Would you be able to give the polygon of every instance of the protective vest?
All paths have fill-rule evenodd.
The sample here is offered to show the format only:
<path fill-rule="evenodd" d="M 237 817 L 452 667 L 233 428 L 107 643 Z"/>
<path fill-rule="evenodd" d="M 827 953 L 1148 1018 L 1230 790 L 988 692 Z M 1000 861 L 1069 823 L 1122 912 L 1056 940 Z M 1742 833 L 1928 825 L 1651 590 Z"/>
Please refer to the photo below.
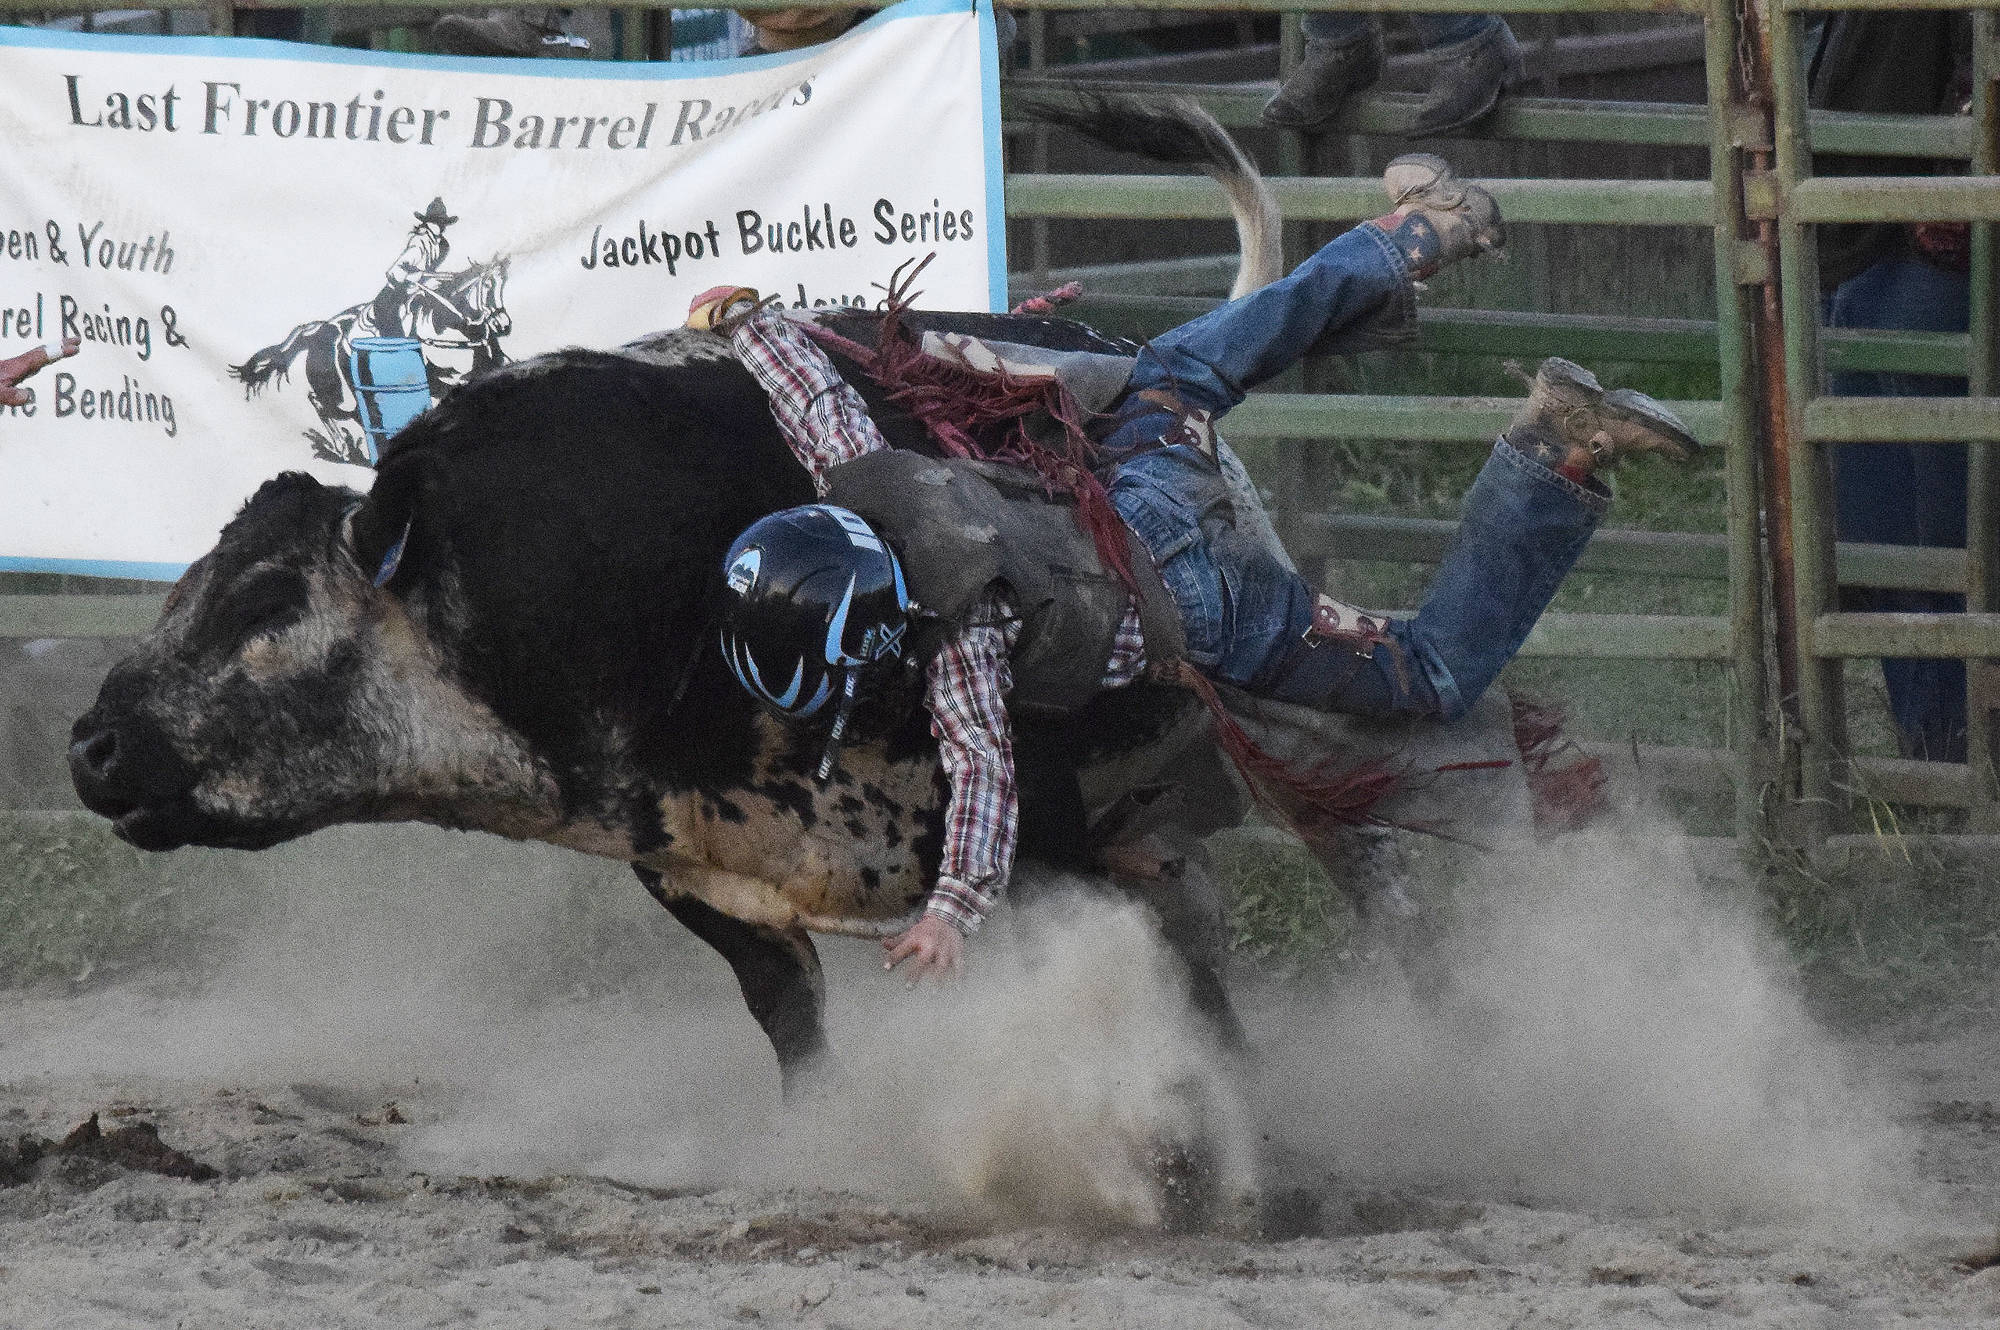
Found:
<path fill-rule="evenodd" d="M 990 585 L 1003 583 L 1022 625 L 1011 659 L 1013 710 L 1061 715 L 1080 708 L 1098 693 L 1129 593 L 1116 574 L 1104 566 L 1090 536 L 1078 526 L 1073 500 L 1046 494 L 1041 478 L 1021 468 L 983 461 L 929 458 L 908 450 L 884 449 L 844 463 L 825 472 L 826 500 L 859 513 L 889 540 L 901 559 L 907 584 L 919 607 L 918 648 L 929 654 L 964 623 Z M 1138 586 L 1141 623 L 1149 662 L 1161 663 L 1181 655 L 1185 641 L 1176 609 L 1142 544 L 1126 531 L 1126 558 Z"/>

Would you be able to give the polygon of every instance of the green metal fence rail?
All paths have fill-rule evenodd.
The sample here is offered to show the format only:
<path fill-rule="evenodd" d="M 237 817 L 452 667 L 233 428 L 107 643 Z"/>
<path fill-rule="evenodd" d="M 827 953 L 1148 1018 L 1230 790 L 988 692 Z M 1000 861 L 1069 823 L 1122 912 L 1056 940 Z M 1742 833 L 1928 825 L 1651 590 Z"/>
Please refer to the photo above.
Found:
<path fill-rule="evenodd" d="M 1800 62 L 1806 9 L 1968 7 L 1956 0 L 1380 0 L 1126 0 L 1115 8 L 1243 15 L 1308 11 L 1680 14 L 1701 20 L 1706 105 L 1510 96 L 1480 130 L 1485 139 L 1706 150 L 1707 179 L 1489 179 L 1511 223 L 1700 229 L 1712 241 L 1713 320 L 1426 309 L 1418 349 L 1461 355 L 1548 355 L 1716 366 L 1719 400 L 1674 404 L 1724 458 L 1726 521 L 1722 534 L 1602 531 L 1584 558 L 1584 569 L 1726 582 L 1725 615 L 1550 614 L 1529 641 L 1530 656 L 1718 661 L 1731 672 L 1730 750 L 1647 749 L 1651 768 L 1693 781 L 1732 781 L 1739 835 L 1786 834 L 1807 847 L 1844 846 L 1852 794 L 1963 811 L 1970 830 L 2000 831 L 2000 786 L 1993 771 L 2000 686 L 2000 371 L 1996 358 L 1994 222 L 2000 222 L 2000 128 L 1992 14 L 1977 14 L 1975 102 L 1970 115 L 1901 116 L 1807 111 Z M 1485 446 L 1505 423 L 1514 400 L 1259 392 L 1229 418 L 1232 439 L 1281 441 L 1286 490 L 1281 529 L 1303 561 L 1335 547 L 1396 561 L 1435 561 L 1451 538 L 1454 522 L 1319 513 L 1306 499 L 1326 439 L 1419 441 L 1448 447 Z M 1822 221 L 1956 219 L 1974 221 L 1974 326 L 1970 336 L 1820 331 L 1811 226 Z M 1972 548 L 1964 552 L 1834 542 L 1827 443 L 1943 439 L 1972 441 Z M 1014 124 L 1005 208 L 1027 236 L 1024 285 L 1062 280 L 1049 229 L 1061 219 L 1221 220 L 1228 209 L 1210 182 L 1191 176 L 1052 173 L 1047 131 Z M 1969 658 L 1974 761 L 1961 766 L 1849 755 L 1842 662 L 1885 653 Z M 1357 96 L 1320 139 L 1280 134 L 1277 192 L 1290 232 L 1372 216 L 1382 206 L 1377 179 L 1318 171 L 1350 135 L 1395 136 L 1416 99 L 1390 90 Z M 0 637 L 135 633 L 157 613 L 158 595 L 0 595 Z M 1124 266 L 1075 312 L 1109 331 L 1145 335 L 1209 308 L 1212 300 L 1157 294 L 1157 274 L 1219 271 L 1214 260 Z M 1970 374 L 1967 399 L 1847 399 L 1820 392 L 1827 369 Z M 1093 85 L 1049 76 L 1046 11 L 1114 8 L 1075 0 L 1009 0 L 1022 13 L 1030 66 L 1008 80 L 1007 103 L 1075 95 Z M 1856 615 L 1837 611 L 1835 584 L 1964 591 L 1964 615 Z M 1814 178 L 1813 150 L 1968 163 L 1966 177 Z M 1175 84 L 1231 127 L 1255 128 L 1267 85 Z M 661 54 L 661 4 L 618 7 L 621 59 Z M 316 2 L 201 7 L 218 34 L 262 9 L 326 9 Z M 0 12 L 51 14 L 108 10 L 92 0 L 0 0 Z M 1295 17 L 1285 20 L 1280 67 L 1295 63 L 1301 46 Z M 411 0 L 399 12 L 464 8 L 467 0 Z M 799 0 L 731 0 L 738 9 L 786 9 Z M 541 7 L 537 0 L 501 0 L 499 7 Z"/>

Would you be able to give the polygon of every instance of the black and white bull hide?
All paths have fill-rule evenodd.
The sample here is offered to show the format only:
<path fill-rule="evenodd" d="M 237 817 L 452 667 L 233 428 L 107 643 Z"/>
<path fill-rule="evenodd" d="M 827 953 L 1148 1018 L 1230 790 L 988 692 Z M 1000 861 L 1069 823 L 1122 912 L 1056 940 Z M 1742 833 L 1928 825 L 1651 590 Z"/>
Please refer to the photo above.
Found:
<path fill-rule="evenodd" d="M 730 962 L 791 1086 L 823 1050 L 821 978 L 810 932 L 885 936 L 920 912 L 938 868 L 947 788 L 921 705 L 886 706 L 847 748 L 827 785 L 814 781 L 824 735 L 772 719 L 735 683 L 715 645 L 723 551 L 753 519 L 814 497 L 754 382 L 712 334 L 667 333 L 619 353 L 568 351 L 513 365 L 460 388 L 392 442 L 368 496 L 291 473 L 266 482 L 173 589 L 160 622 L 112 672 L 72 734 L 71 771 L 79 796 L 136 847 L 267 847 L 337 823 L 412 820 L 549 842 L 630 862 L 650 893 Z M 1186 693 L 1143 685 L 1107 694 L 1068 723 L 1018 725 L 1022 859 L 1057 869 L 1092 872 L 1149 826 L 1148 809 L 1175 807 L 1172 839 L 1191 864 L 1144 889 L 1189 971 L 1195 1001 L 1226 1037 L 1235 1027 L 1218 975 L 1221 917 L 1195 839 L 1243 816 L 1244 798 Z M 1103 345 L 1077 324 L 990 316 L 932 316 L 926 322 L 1069 346 Z M 892 441 L 919 445 L 916 426 L 877 404 Z M 399 541 L 393 576 L 374 584 Z"/>

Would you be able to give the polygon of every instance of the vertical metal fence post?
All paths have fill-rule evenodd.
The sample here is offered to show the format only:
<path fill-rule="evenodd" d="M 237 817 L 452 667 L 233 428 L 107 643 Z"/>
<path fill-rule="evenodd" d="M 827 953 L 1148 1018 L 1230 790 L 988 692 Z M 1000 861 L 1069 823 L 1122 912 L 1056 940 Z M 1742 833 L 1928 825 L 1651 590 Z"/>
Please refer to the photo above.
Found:
<path fill-rule="evenodd" d="M 653 34 L 651 30 L 654 13 L 659 13 L 662 20 L 670 22 L 670 11 L 656 11 L 643 7 L 631 6 L 612 11 L 617 23 L 616 58 L 623 61 L 647 61 L 653 58 Z"/>
<path fill-rule="evenodd" d="M 1051 258 L 1050 221 L 1045 218 L 1034 218 L 1030 223 L 1030 249 L 1029 264 L 1037 294 L 1049 290 L 1053 284 L 1050 278 Z M 1040 77 L 1047 71 L 1047 12 L 1037 9 L 1026 12 L 1025 21 L 1028 44 L 1028 69 L 1031 76 Z M 1030 169 L 1037 174 L 1047 173 L 1050 167 L 1051 132 L 1047 124 L 1037 124 L 1031 129 Z"/>
<path fill-rule="evenodd" d="M 1968 443 L 1967 610 L 1987 613 L 2000 608 L 2000 459 L 1992 442 Z M 2000 777 L 1996 777 L 1996 706 L 2000 706 L 2000 660 L 1967 660 L 1967 755 L 1971 800 L 1970 830 L 1985 832 L 2000 830 Z M 1973 224 L 1968 387 L 1973 396 L 1993 396 L 2000 381 L 2000 312 L 1996 312 L 1996 236 L 1993 222 Z M 2000 91 L 1993 82 L 2000 69 L 1995 49 L 1996 15 L 1989 9 L 1973 14 L 1973 151 L 1970 167 L 1975 174 L 2000 175 Z"/>
<path fill-rule="evenodd" d="M 1736 756 L 1735 823 L 1740 846 L 1747 849 L 1764 831 L 1765 792 L 1777 778 L 1767 744 L 1763 587 L 1764 564 L 1760 534 L 1760 475 L 1757 442 L 1753 295 L 1745 272 L 1756 245 L 1744 234 L 1741 141 L 1746 132 L 1766 128 L 1738 86 L 1737 59 L 1741 38 L 1734 0 L 1711 0 L 1705 23 L 1711 173 L 1716 213 L 1714 230 L 1717 343 L 1724 431 L 1732 662 L 1730 740 Z"/>
<path fill-rule="evenodd" d="M 1784 426 L 1791 441 L 1788 481 L 1792 508 L 1793 596 L 1797 628 L 1798 716 L 1805 732 L 1799 737 L 1801 834 L 1809 851 L 1816 851 L 1825 835 L 1843 822 L 1849 781 L 1845 765 L 1847 746 L 1843 661 L 1822 655 L 1817 644 L 1817 621 L 1837 602 L 1830 458 L 1821 447 L 1805 442 L 1804 415 L 1808 403 L 1821 392 L 1818 268 L 1813 227 L 1798 222 L 1791 200 L 1796 185 L 1812 176 L 1812 164 L 1798 15 L 1775 0 L 1759 0 L 1765 32 L 1757 54 L 1767 65 L 1772 98 L 1779 264 L 1784 333 Z"/>
<path fill-rule="evenodd" d="M 1304 549 L 1311 533 L 1300 519 L 1312 506 L 1305 497 L 1309 492 L 1309 443 L 1296 438 L 1286 438 L 1276 444 L 1276 470 L 1284 498 L 1275 519 L 1282 543 L 1295 555 Z M 1287 12 L 1281 21 L 1278 77 L 1281 84 L 1297 66 L 1304 52 L 1304 38 L 1298 14 Z M 1282 176 L 1302 175 L 1307 154 L 1307 138 L 1297 130 L 1277 130 L 1277 167 Z M 1288 223 L 1281 226 L 1284 269 L 1288 271 L 1305 257 L 1303 223 Z M 1317 582 L 1322 572 L 1317 568 L 1301 567 L 1308 579 Z"/>

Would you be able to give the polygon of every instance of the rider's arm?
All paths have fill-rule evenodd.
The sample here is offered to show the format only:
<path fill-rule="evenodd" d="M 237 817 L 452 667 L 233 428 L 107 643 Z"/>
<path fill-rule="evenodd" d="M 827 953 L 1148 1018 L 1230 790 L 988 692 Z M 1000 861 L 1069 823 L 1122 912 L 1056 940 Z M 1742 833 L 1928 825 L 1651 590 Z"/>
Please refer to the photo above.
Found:
<path fill-rule="evenodd" d="M 928 667 L 926 702 L 950 787 L 940 876 L 925 908 L 968 936 L 977 929 L 1003 892 L 1011 872 L 1017 829 L 1017 802 L 1010 725 L 1004 699 L 1011 686 L 1009 659 L 1018 622 L 998 592 L 990 592 L 969 617 L 972 623 L 948 640 Z"/>
<path fill-rule="evenodd" d="M 939 880 L 925 908 L 967 935 L 975 931 L 1008 883 L 1018 824 L 1010 726 L 1004 702 L 1012 683 L 1008 662 L 1017 625 L 1000 595 L 993 592 L 968 615 L 971 624 L 949 639 L 928 666 L 926 703 L 950 788 Z M 766 309 L 742 321 L 731 333 L 734 354 L 765 390 L 774 417 L 796 456 L 819 486 L 822 473 L 833 466 L 887 446 L 861 399 L 806 333 L 776 309 Z"/>
<path fill-rule="evenodd" d="M 777 309 L 765 309 L 744 320 L 731 334 L 734 354 L 765 390 L 773 415 L 794 454 L 811 475 L 816 488 L 823 494 L 822 474 L 831 467 L 887 446 L 858 393 L 844 381 L 825 354 L 798 325 Z"/>

